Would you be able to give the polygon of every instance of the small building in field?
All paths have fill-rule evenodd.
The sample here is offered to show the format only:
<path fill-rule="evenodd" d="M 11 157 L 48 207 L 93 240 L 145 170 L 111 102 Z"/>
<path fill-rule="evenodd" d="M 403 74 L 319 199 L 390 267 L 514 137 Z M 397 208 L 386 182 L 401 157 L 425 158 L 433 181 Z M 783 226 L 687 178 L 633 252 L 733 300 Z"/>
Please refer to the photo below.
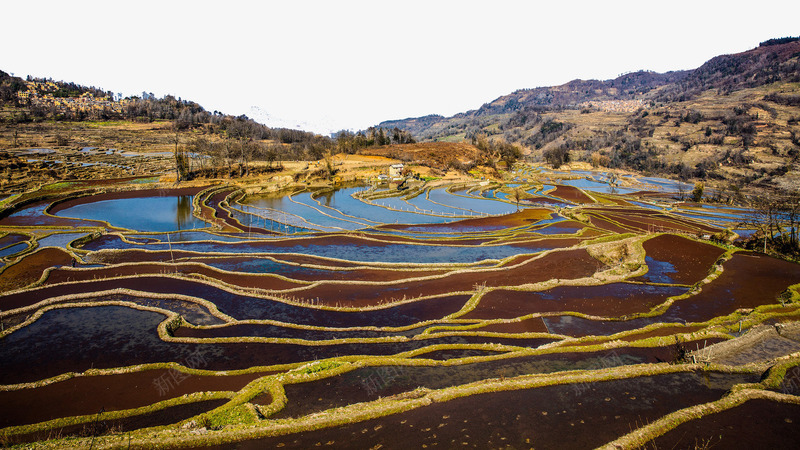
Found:
<path fill-rule="evenodd" d="M 394 164 L 390 166 L 389 171 L 389 178 L 392 179 L 398 179 L 402 178 L 403 174 L 404 166 L 402 163 L 397 163 L 399 164 Z"/>

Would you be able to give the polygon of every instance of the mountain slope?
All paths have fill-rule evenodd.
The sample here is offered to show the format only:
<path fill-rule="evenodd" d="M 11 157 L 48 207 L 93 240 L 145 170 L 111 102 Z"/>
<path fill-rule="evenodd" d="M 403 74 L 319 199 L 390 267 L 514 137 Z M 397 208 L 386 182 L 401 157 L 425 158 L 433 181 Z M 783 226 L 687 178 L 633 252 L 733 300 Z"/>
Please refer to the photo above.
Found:
<path fill-rule="evenodd" d="M 475 140 L 481 136 L 519 144 L 529 160 L 551 162 L 557 165 L 566 159 L 588 162 L 597 167 L 622 168 L 684 178 L 706 179 L 727 186 L 761 185 L 767 187 L 792 188 L 800 184 L 800 38 L 769 40 L 756 48 L 740 53 L 715 57 L 695 70 L 662 74 L 639 72 L 624 75 L 612 80 L 575 80 L 560 86 L 520 90 L 494 100 L 476 109 L 450 117 L 432 116 L 385 122 L 379 126 L 389 125 L 412 132 L 418 140 L 447 141 Z"/>
<path fill-rule="evenodd" d="M 642 71 L 625 74 L 613 80 L 574 80 L 559 86 L 524 89 L 500 97 L 473 110 L 447 118 L 436 115 L 381 122 L 378 127 L 392 128 L 397 127 L 410 132 L 420 139 L 435 139 L 448 136 L 436 132 L 443 128 L 442 123 L 457 123 L 484 116 L 510 114 L 524 110 L 544 111 L 564 108 L 577 109 L 587 107 L 589 103 L 634 100 L 661 102 L 685 101 L 709 89 L 722 89 L 728 93 L 737 89 L 750 88 L 776 82 L 800 82 L 800 40 L 789 38 L 768 41 L 749 51 L 731 55 L 724 55 L 713 58 L 695 70 L 670 72 L 664 74 Z"/>
<path fill-rule="evenodd" d="M 594 80 L 574 80 L 560 86 L 552 87 L 542 87 L 517 91 L 486 104 L 473 113 L 477 116 L 492 114 L 505 114 L 515 112 L 525 108 L 551 109 L 558 108 L 576 108 L 587 102 L 600 101 L 627 100 L 637 99 L 657 88 L 672 83 L 679 82 L 688 76 L 688 72 L 671 72 L 664 74 L 659 74 L 654 72 L 641 71 L 623 75 L 613 80 L 602 81 Z"/>
<path fill-rule="evenodd" d="M 708 89 L 720 89 L 726 94 L 738 89 L 752 88 L 778 82 L 800 82 L 800 41 L 779 39 L 764 42 L 757 48 L 736 54 L 716 56 L 695 70 L 688 72 L 687 76 L 655 97 L 658 101 L 682 101 L 697 95 Z"/>

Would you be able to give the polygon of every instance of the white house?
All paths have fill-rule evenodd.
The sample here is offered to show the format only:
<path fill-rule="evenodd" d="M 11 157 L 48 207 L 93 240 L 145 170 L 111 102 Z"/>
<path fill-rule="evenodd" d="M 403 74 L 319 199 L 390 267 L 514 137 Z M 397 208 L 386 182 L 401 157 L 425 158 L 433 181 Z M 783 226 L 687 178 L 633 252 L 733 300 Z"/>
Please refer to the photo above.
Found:
<path fill-rule="evenodd" d="M 389 178 L 392 179 L 398 179 L 402 178 L 403 171 L 405 166 L 401 163 L 397 163 L 399 164 L 394 164 L 390 166 L 389 171 Z"/>

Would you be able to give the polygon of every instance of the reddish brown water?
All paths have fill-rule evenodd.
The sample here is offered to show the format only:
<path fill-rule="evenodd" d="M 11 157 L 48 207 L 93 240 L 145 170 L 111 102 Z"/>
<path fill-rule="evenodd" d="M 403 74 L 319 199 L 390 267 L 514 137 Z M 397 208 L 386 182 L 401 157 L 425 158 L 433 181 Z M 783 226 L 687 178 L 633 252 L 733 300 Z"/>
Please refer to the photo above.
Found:
<path fill-rule="evenodd" d="M 95 414 L 102 410 L 113 411 L 137 408 L 195 392 L 214 391 L 237 391 L 253 380 L 265 374 L 263 373 L 229 376 L 207 376 L 189 375 L 171 370 L 158 369 L 146 371 L 111 375 L 76 377 L 60 382 L 33 389 L 9 391 L 0 391 L 0 427 L 37 423 L 61 417 Z"/>
<path fill-rule="evenodd" d="M 674 283 L 693 284 L 706 277 L 715 261 L 724 253 L 723 249 L 715 246 L 694 241 L 677 235 L 664 234 L 648 240 L 643 245 L 646 255 L 655 260 L 665 262 L 672 266 L 669 276 Z M 652 281 L 652 275 L 648 274 L 635 280 L 644 281 Z"/>
<path fill-rule="evenodd" d="M 511 358 L 454 366 L 382 366 L 359 369 L 334 377 L 321 380 L 284 386 L 290 403 L 274 417 L 297 417 L 350 404 L 406 393 L 420 387 L 438 389 L 465 384 L 491 378 L 511 377 L 528 374 L 603 368 L 645 363 L 669 362 L 675 358 L 676 349 L 673 343 L 661 347 L 639 348 L 621 348 L 588 352 L 578 351 Z M 703 341 L 684 343 L 693 350 L 696 345 L 704 345 Z M 758 376 L 747 376 L 743 378 L 754 382 L 758 380 Z M 310 402 L 301 399 L 316 399 Z M 715 341 L 707 341 L 709 345 Z"/>
<path fill-rule="evenodd" d="M 800 405 L 782 403 L 757 399 L 748 401 L 740 406 L 682 424 L 652 441 L 652 445 L 658 448 L 701 448 L 752 449 L 758 448 L 769 449 L 783 448 L 787 449 L 800 447 L 800 434 L 797 427 L 800 422 Z"/>
<path fill-rule="evenodd" d="M 462 318 L 467 319 L 513 318 L 533 313 L 560 312 L 574 311 L 586 314 L 613 317 L 640 312 L 646 312 L 665 301 L 668 297 L 683 293 L 687 289 L 678 287 L 663 287 L 622 283 L 613 283 L 597 286 L 558 287 L 541 292 L 529 292 L 514 290 L 495 290 L 483 296 L 478 306 Z"/>
<path fill-rule="evenodd" d="M 282 445 L 291 448 L 313 448 L 317 443 L 362 448 L 370 448 L 378 445 L 392 447 L 396 445 L 406 448 L 437 445 L 446 448 L 465 446 L 483 448 L 594 448 L 625 434 L 632 429 L 673 411 L 720 398 L 732 384 L 743 381 L 742 377 L 714 375 L 709 378 L 689 373 L 656 376 L 598 383 L 582 386 L 557 386 L 482 394 L 434 404 L 384 418 L 284 437 L 276 437 L 235 444 L 235 448 L 262 448 Z"/>
<path fill-rule="evenodd" d="M 677 352 L 673 335 L 699 330 L 698 326 L 682 325 L 765 304 L 777 304 L 776 296 L 800 279 L 798 265 L 756 254 L 739 253 L 723 264 L 724 272 L 697 295 L 678 301 L 659 317 L 633 318 L 686 291 L 686 287 L 704 278 L 723 252 L 719 247 L 675 235 L 660 235 L 643 242 L 649 272 L 630 283 L 619 282 L 598 286 L 560 286 L 537 293 L 518 289 L 522 285 L 550 280 L 568 281 L 591 276 L 603 265 L 575 244 L 611 233 L 646 233 L 675 230 L 694 235 L 715 232 L 715 227 L 664 212 L 614 205 L 599 205 L 577 188 L 560 186 L 552 194 L 566 201 L 585 204 L 592 226 L 572 220 L 538 223 L 553 213 L 541 207 L 503 216 L 478 218 L 442 224 L 386 226 L 379 230 L 248 240 L 249 234 L 269 231 L 242 226 L 222 201 L 234 190 L 228 189 L 204 197 L 199 213 L 227 231 L 245 231 L 239 242 L 165 242 L 145 236 L 108 234 L 82 245 L 86 262 L 112 264 L 101 267 L 72 266 L 72 256 L 61 249 L 44 249 L 0 270 L 0 310 L 7 312 L 61 296 L 94 293 L 71 308 L 56 309 L 2 339 L 0 384 L 31 382 L 70 372 L 167 362 L 213 371 L 259 368 L 260 374 L 229 376 L 189 376 L 162 369 L 115 375 L 78 377 L 35 389 L 0 391 L 0 427 L 40 422 L 55 418 L 134 408 L 195 392 L 238 390 L 272 366 L 346 356 L 367 357 L 417 351 L 406 363 L 433 365 L 365 367 L 342 375 L 285 387 L 289 403 L 274 417 L 299 417 L 382 397 L 407 396 L 417 388 L 439 389 L 488 379 L 674 361 Z M 594 448 L 679 408 L 719 399 L 733 384 L 759 381 L 758 375 L 684 373 L 481 394 L 362 423 L 232 445 L 243 448 L 284 445 L 296 448 L 322 446 L 365 447 Z M 174 423 L 215 407 L 221 400 L 174 407 L 128 419 L 75 426 L 22 437 L 24 441 L 64 435 L 90 435 Z M 453 366 L 453 358 L 492 357 L 502 353 L 476 346 L 486 344 L 538 348 L 557 339 L 521 337 L 529 332 L 598 337 L 560 352 Z M 747 402 L 754 411 L 740 407 L 728 422 L 694 421 L 703 428 L 723 430 L 726 448 L 744 441 L 732 424 L 752 423 L 769 432 L 786 433 L 786 427 L 761 424 L 754 415 L 794 421 L 794 413 L 772 406 L 778 416 L 769 416 L 758 403 Z M 98 226 L 97 222 L 44 216 L 50 200 L 31 204 L 0 220 L 0 225 Z M 661 322 L 677 324 L 630 335 L 623 341 L 659 337 L 660 347 L 582 351 L 608 335 Z M 122 306 L 88 307 L 89 300 L 116 300 L 173 311 L 198 328 L 185 325 L 172 332 L 178 342 L 163 341 L 156 332 L 166 315 Z M 54 213 L 89 202 L 146 196 L 197 195 L 201 188 L 113 193 L 67 200 L 50 209 Z M 182 294 L 207 300 L 235 319 L 269 319 L 277 324 L 223 323 L 205 307 L 181 298 Z M 435 328 L 458 327 L 499 319 L 513 319 L 536 313 L 548 315 L 473 328 L 499 336 L 470 336 Z M 453 318 L 482 287 L 496 288 L 482 297 L 473 311 Z M 311 305 L 383 306 L 379 309 L 348 312 L 315 308 Z M 303 339 L 305 344 L 247 342 L 240 337 Z M 269 290 L 305 304 L 291 304 L 266 298 L 250 288 Z M 4 328 L 22 322 L 32 313 L 9 312 L 1 323 Z M 36 283 L 49 267 L 54 267 L 43 286 L 8 295 L 9 291 Z M 238 288 L 238 295 L 201 280 L 209 277 Z M 0 237 L 0 247 L 25 239 L 22 235 Z M 678 437 L 658 447 L 695 445 Z M 684 344 L 689 350 L 721 339 L 705 339 Z M 793 368 L 781 389 L 789 391 L 798 372 Z M 575 312 L 610 318 L 591 321 L 570 315 Z M 137 295 L 107 294 L 116 288 L 140 291 Z M 335 341 L 344 338 L 367 338 L 366 342 L 345 344 Z M 269 405 L 272 396 L 262 393 L 253 403 Z M 202 339 L 227 337 L 235 342 L 211 343 Z M 395 300 L 430 297 L 402 305 Z M 458 263 L 452 266 L 423 266 L 428 263 Z M 165 376 L 176 383 L 164 390 Z M 310 325 L 321 328 L 309 330 L 291 325 Z M 776 439 L 775 446 L 795 441 Z M 389 336 L 397 342 L 379 342 Z"/>

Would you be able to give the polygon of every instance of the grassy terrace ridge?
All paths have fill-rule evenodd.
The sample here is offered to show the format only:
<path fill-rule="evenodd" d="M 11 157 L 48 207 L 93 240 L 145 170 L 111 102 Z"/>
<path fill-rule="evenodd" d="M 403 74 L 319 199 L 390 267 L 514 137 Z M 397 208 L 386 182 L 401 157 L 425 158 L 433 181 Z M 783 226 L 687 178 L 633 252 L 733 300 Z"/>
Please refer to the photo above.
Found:
<path fill-rule="evenodd" d="M 748 250 L 734 236 L 758 229 L 742 205 L 680 202 L 674 189 L 656 192 L 643 176 L 620 177 L 619 190 L 596 191 L 583 187 L 609 182 L 600 172 L 559 173 L 540 165 L 522 164 L 474 174 L 453 171 L 436 181 L 409 179 L 407 184 L 354 185 L 306 177 L 327 163 L 316 163 L 285 163 L 283 170 L 240 178 L 200 179 L 176 184 L 172 174 L 139 174 L 127 179 L 53 181 L 5 199 L 0 224 L 0 316 L 0 355 L 7 367 L 0 378 L 0 413 L 0 444 L 44 448 L 174 448 L 237 443 L 312 446 L 332 441 L 364 447 L 387 444 L 385 432 L 402 433 L 414 444 L 454 445 L 454 438 L 488 448 L 499 443 L 439 426 L 426 416 L 455 417 L 462 411 L 501 401 L 518 423 L 491 429 L 516 446 L 549 447 L 554 443 L 524 428 L 546 429 L 550 417 L 513 400 L 536 396 L 536 405 L 552 404 L 565 411 L 597 402 L 622 422 L 575 430 L 580 439 L 597 436 L 592 446 L 645 446 L 679 426 L 758 400 L 794 405 L 800 355 L 796 325 L 800 320 L 800 271 L 794 263 Z M 399 161 L 396 146 L 372 151 L 382 155 L 340 155 L 330 159 L 344 179 L 361 179 Z M 89 219 L 82 210 L 99 203 L 125 205 L 136 214 L 112 213 Z M 694 386 L 685 403 L 658 410 L 674 396 L 670 382 Z M 430 150 L 429 144 L 408 146 L 409 155 Z M 152 209 L 157 202 L 174 209 L 162 216 Z M 593 410 L 575 413 L 592 424 Z M 395 213 L 418 222 L 395 223 Z"/>
<path fill-rule="evenodd" d="M 150 445 L 160 442 L 171 441 L 176 445 L 204 445 L 228 442 L 232 438 L 239 439 L 243 435 L 250 439 L 262 436 L 270 436 L 308 431 L 328 426 L 379 417 L 425 406 L 434 402 L 442 402 L 465 396 L 517 389 L 525 389 L 562 384 L 596 382 L 609 379 L 621 379 L 667 373 L 703 370 L 728 372 L 729 368 L 700 365 L 663 365 L 659 367 L 643 366 L 633 366 L 624 371 L 612 369 L 603 369 L 581 373 L 560 373 L 555 376 L 527 376 L 504 380 L 489 380 L 477 384 L 461 386 L 435 391 L 420 390 L 408 399 L 385 399 L 330 411 L 291 421 L 280 420 L 246 426 L 229 427 L 219 431 L 211 431 L 197 435 L 174 436 L 169 430 L 154 430 L 148 433 L 137 434 L 136 439 L 127 441 L 135 446 Z M 754 398 L 768 398 L 778 401 L 800 403 L 794 396 L 783 395 L 751 387 L 742 389 L 720 401 L 702 405 L 678 412 L 609 444 L 609 448 L 627 447 L 635 443 L 641 444 L 649 441 L 641 436 L 651 438 L 672 428 L 693 415 L 700 417 Z M 286 400 L 276 382 L 281 377 L 251 383 L 245 392 L 230 401 L 241 405 L 245 398 L 263 391 L 271 392 L 278 406 Z M 309 366 L 296 369 L 302 378 L 309 380 L 318 377 L 321 372 L 337 372 L 341 365 L 328 364 L 321 370 Z M 210 411 L 207 423 L 223 423 L 234 415 L 241 414 L 239 409 L 228 406 L 228 410 Z M 123 437 L 112 436 L 91 441 L 101 448 L 118 445 Z M 57 442 L 57 445 L 77 446 L 84 445 L 89 438 L 82 440 L 68 440 Z M 282 380 L 296 382 L 298 378 L 290 371 Z M 760 368 L 739 369 L 756 373 Z M 795 358 L 786 364 L 797 365 L 799 360 Z M 269 407 L 265 410 L 258 407 L 259 411 L 269 412 Z"/>

